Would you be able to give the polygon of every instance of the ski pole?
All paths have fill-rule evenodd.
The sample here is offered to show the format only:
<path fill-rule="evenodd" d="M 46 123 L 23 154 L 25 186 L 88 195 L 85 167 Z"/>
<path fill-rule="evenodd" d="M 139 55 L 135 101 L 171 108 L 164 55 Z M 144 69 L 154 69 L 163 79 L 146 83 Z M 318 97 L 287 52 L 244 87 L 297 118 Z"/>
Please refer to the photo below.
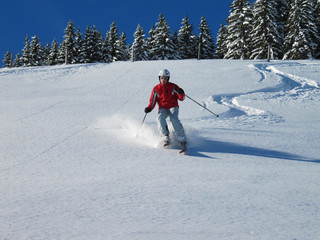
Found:
<path fill-rule="evenodd" d="M 144 117 L 141 124 L 140 128 L 138 129 L 135 137 L 137 138 L 141 133 L 142 127 L 143 129 L 143 125 L 147 115 L 147 113 L 145 113 Z"/>
<path fill-rule="evenodd" d="M 219 117 L 219 115 L 213 112 L 198 102 L 193 99 L 187 95 L 185 93 L 185 96 L 194 102 L 199 105 L 203 108 L 205 109 L 217 117 Z"/>
<path fill-rule="evenodd" d="M 145 113 L 145 115 L 143 119 L 141 125 L 141 129 L 143 125 L 147 115 L 147 113 Z"/>

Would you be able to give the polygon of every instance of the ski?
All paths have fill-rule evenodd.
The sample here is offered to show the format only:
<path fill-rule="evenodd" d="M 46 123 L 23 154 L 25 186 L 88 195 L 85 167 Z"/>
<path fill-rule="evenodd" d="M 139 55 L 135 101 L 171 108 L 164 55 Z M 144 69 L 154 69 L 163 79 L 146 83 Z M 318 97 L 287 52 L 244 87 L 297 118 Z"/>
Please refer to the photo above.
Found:
<path fill-rule="evenodd" d="M 185 155 L 187 150 L 186 143 L 187 142 L 182 142 L 181 144 L 181 148 L 182 148 L 179 152 L 179 154 L 181 154 Z"/>
<path fill-rule="evenodd" d="M 187 154 L 187 146 L 186 142 L 178 143 L 180 144 L 176 143 L 171 144 L 170 141 L 165 141 L 161 142 L 158 146 L 161 148 L 166 149 L 179 150 L 178 153 L 178 154 L 185 155 Z"/>
<path fill-rule="evenodd" d="M 184 155 L 188 154 L 187 153 L 187 149 L 185 148 L 181 150 L 180 149 L 179 154 Z"/>

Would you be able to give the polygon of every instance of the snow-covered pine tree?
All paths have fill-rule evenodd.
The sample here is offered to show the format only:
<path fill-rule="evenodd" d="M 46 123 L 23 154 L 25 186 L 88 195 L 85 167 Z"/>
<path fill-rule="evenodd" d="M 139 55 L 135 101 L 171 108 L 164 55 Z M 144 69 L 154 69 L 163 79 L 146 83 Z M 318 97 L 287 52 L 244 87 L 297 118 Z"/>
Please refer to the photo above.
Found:
<path fill-rule="evenodd" d="M 44 50 L 39 38 L 38 39 L 37 35 L 36 35 L 32 37 L 32 41 L 30 43 L 30 66 L 39 66 L 43 65 L 44 56 L 43 54 Z"/>
<path fill-rule="evenodd" d="M 56 65 L 58 62 L 58 44 L 56 40 L 56 38 L 54 38 L 54 40 L 52 42 L 49 54 L 47 58 L 46 63 L 48 65 Z"/>
<path fill-rule="evenodd" d="M 313 15 L 309 17 L 313 24 L 309 29 L 311 41 L 312 41 L 313 56 L 314 58 L 318 58 L 320 53 L 319 54 L 320 36 L 320 31 L 318 27 L 319 11 L 318 7 L 320 6 L 320 0 L 313 0 L 307 1 L 305 0 L 307 5 L 308 11 L 307 9 L 308 14 Z"/>
<path fill-rule="evenodd" d="M 290 1 L 292 0 L 275 0 L 274 3 L 275 8 L 276 12 L 277 12 L 275 17 L 276 21 L 276 24 L 280 38 L 281 46 L 281 54 L 279 54 L 278 58 L 281 59 L 283 58 L 284 51 L 283 46 L 286 33 L 285 32 L 285 26 L 289 16 L 290 6 Z"/>
<path fill-rule="evenodd" d="M 150 60 L 154 59 L 155 55 L 154 49 L 155 49 L 153 45 L 155 42 L 155 26 L 153 25 L 149 31 L 148 34 L 149 34 L 149 38 L 148 38 L 146 43 L 147 53 L 147 59 Z"/>
<path fill-rule="evenodd" d="M 83 63 L 90 63 L 99 62 L 103 61 L 103 54 L 101 48 L 102 50 L 103 39 L 101 34 L 94 25 L 93 30 L 89 24 L 86 29 L 86 32 L 83 41 L 82 48 L 81 46 L 80 58 Z"/>
<path fill-rule="evenodd" d="M 62 42 L 59 47 L 58 49 L 58 53 L 57 60 L 58 64 L 62 64 L 65 63 L 66 59 L 66 49 L 67 49 L 64 42 Z M 69 63 L 69 58 L 68 61 Z"/>
<path fill-rule="evenodd" d="M 104 41 L 103 40 L 102 49 L 102 62 L 107 63 L 112 62 L 113 60 L 111 53 L 112 49 L 110 41 L 110 32 L 107 32 L 106 35 L 106 37 Z"/>
<path fill-rule="evenodd" d="M 217 58 L 221 59 L 225 56 L 227 52 L 226 41 L 228 35 L 227 34 L 227 29 L 225 25 L 223 24 L 221 24 L 218 32 L 216 46 L 217 44 L 216 52 Z"/>
<path fill-rule="evenodd" d="M 65 32 L 64 39 L 59 48 L 59 52 L 58 59 L 59 63 L 65 63 L 66 56 L 66 52 L 68 54 L 67 57 L 67 63 L 74 63 L 75 47 L 75 29 L 72 20 L 70 20 L 64 32 Z"/>
<path fill-rule="evenodd" d="M 3 67 L 7 68 L 11 68 L 13 64 L 12 63 L 13 59 L 12 61 L 12 55 L 9 50 L 5 53 L 3 61 L 4 64 Z"/>
<path fill-rule="evenodd" d="M 95 27 L 97 26 L 93 26 L 93 31 L 92 29 L 93 35 L 93 40 L 92 44 L 93 54 L 92 56 L 93 62 L 103 62 L 103 55 L 102 50 L 103 40 L 103 36 L 100 31 Z"/>
<path fill-rule="evenodd" d="M 141 27 L 139 23 L 134 34 L 134 40 L 131 51 L 131 57 L 132 61 L 140 61 L 147 60 L 147 49 L 145 35 L 142 27 Z"/>
<path fill-rule="evenodd" d="M 91 47 L 92 35 L 93 35 L 92 32 L 91 27 L 92 26 L 88 25 L 85 32 L 81 47 L 80 52 L 80 63 L 91 63 L 92 61 L 91 57 L 92 51 Z"/>
<path fill-rule="evenodd" d="M 193 30 L 193 26 L 190 22 L 190 20 L 187 16 L 182 19 L 181 27 L 178 34 L 178 46 L 179 54 L 182 59 L 187 59 L 196 58 L 197 56 L 197 51 L 196 53 L 197 45 L 197 38 Z"/>
<path fill-rule="evenodd" d="M 48 65 L 48 64 L 47 60 L 50 53 L 50 44 L 47 43 L 44 49 L 43 56 L 43 63 L 44 65 Z"/>
<path fill-rule="evenodd" d="M 127 44 L 126 43 L 126 36 L 124 32 L 122 32 L 119 38 L 116 43 L 117 43 L 117 53 L 116 57 L 118 61 L 125 61 L 129 60 L 129 48 Z"/>
<path fill-rule="evenodd" d="M 23 49 L 22 50 L 21 62 L 22 62 L 24 67 L 28 67 L 31 66 L 31 62 L 30 64 L 31 59 L 30 52 L 30 43 L 28 35 L 27 35 L 25 39 L 25 45 Z"/>
<path fill-rule="evenodd" d="M 110 45 L 110 53 L 113 61 L 118 61 L 117 54 L 119 52 L 118 45 L 119 35 L 118 31 L 118 27 L 116 25 L 115 21 L 113 21 L 110 27 L 108 37 L 108 41 Z"/>
<path fill-rule="evenodd" d="M 181 59 L 180 50 L 179 52 L 178 37 L 178 32 L 176 29 L 172 36 L 172 42 L 174 47 L 174 51 L 176 55 L 176 58 L 174 59 Z"/>
<path fill-rule="evenodd" d="M 205 17 L 206 16 L 202 16 L 199 28 L 200 32 L 198 38 L 198 50 L 197 48 L 198 54 L 198 58 L 201 59 L 210 59 L 215 58 L 215 48 L 212 35 L 211 32 L 211 30 L 209 26 Z"/>
<path fill-rule="evenodd" d="M 228 36 L 226 40 L 227 52 L 224 58 L 229 59 L 247 59 L 250 57 L 251 49 L 251 41 L 250 37 L 252 26 L 252 6 L 249 0 L 233 0 L 233 1 L 230 7 L 231 8 L 230 13 L 227 19 L 227 28 Z"/>
<path fill-rule="evenodd" d="M 312 57 L 315 58 L 318 54 L 317 49 L 320 42 L 320 32 L 318 31 L 317 24 L 317 14 L 316 9 L 318 4 L 318 0 L 303 0 L 303 4 L 305 7 L 305 12 L 308 18 L 308 21 L 305 27 L 305 28 L 309 30 L 307 31 L 308 37 L 312 51 Z"/>
<path fill-rule="evenodd" d="M 22 65 L 21 58 L 21 54 L 19 53 L 18 52 L 14 61 L 14 67 L 21 67 Z"/>
<path fill-rule="evenodd" d="M 279 33 L 276 20 L 277 13 L 275 2 L 267 0 L 257 0 L 254 5 L 253 12 L 253 27 L 251 35 L 252 47 L 252 52 L 250 56 L 251 59 L 269 59 L 278 59 L 282 54 L 282 46 L 281 37 Z M 268 47 L 270 51 L 270 56 L 268 54 Z"/>
<path fill-rule="evenodd" d="M 74 51 L 73 63 L 81 63 L 80 57 L 82 44 L 83 44 L 82 34 L 80 28 L 79 26 L 75 34 L 75 38 Z"/>
<path fill-rule="evenodd" d="M 179 57 L 178 56 L 175 51 L 176 47 L 173 42 L 172 39 L 172 35 L 170 31 L 170 28 L 165 18 L 162 13 L 159 16 L 159 22 L 156 23 L 156 27 L 155 32 L 154 39 L 151 44 L 152 44 L 152 50 L 151 50 L 154 55 L 153 60 L 177 59 Z"/>
<path fill-rule="evenodd" d="M 87 48 L 86 35 L 90 34 L 91 28 L 91 27 L 89 24 L 86 29 L 86 31 L 83 36 L 81 32 L 81 44 L 79 45 L 78 54 L 78 62 L 81 63 L 86 63 L 91 61 L 87 55 Z"/>
<path fill-rule="evenodd" d="M 312 9 L 313 3 L 309 0 L 294 0 L 291 5 L 290 13 L 288 21 L 286 26 L 287 30 L 287 34 L 285 38 L 284 46 L 285 52 L 283 59 L 311 59 L 315 57 L 316 53 L 316 49 L 317 45 L 316 42 L 319 37 L 317 29 L 315 23 L 314 13 L 314 9 Z"/>
<path fill-rule="evenodd" d="M 320 1 L 318 1 L 316 2 L 315 13 L 314 11 L 315 17 L 315 23 L 317 28 L 318 34 L 319 36 L 320 34 Z M 320 41 L 317 42 L 317 47 L 316 51 L 315 56 L 317 59 L 320 59 Z"/>

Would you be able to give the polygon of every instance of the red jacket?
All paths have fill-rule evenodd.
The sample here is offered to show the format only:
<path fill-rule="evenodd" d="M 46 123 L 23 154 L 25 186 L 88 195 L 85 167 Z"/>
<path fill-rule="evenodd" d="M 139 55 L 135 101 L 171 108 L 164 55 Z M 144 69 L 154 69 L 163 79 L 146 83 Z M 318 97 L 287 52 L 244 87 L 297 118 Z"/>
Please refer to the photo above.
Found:
<path fill-rule="evenodd" d="M 152 110 L 153 110 L 157 102 L 160 110 L 162 108 L 169 109 L 173 107 L 179 107 L 178 102 L 178 98 L 181 102 L 182 101 L 184 100 L 185 94 L 178 94 L 178 92 L 174 88 L 179 89 L 179 86 L 173 83 L 169 82 L 165 83 L 167 84 L 162 85 L 161 83 L 155 86 L 152 91 L 150 99 L 150 102 L 148 106 Z"/>

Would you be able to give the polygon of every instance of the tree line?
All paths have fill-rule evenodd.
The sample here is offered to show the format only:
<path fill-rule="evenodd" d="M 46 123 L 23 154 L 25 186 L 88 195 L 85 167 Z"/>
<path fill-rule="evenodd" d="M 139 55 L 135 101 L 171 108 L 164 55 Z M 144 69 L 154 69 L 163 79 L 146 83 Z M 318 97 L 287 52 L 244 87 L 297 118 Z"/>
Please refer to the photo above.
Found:
<path fill-rule="evenodd" d="M 25 47 L 13 58 L 13 54 L 8 51 L 5 55 L 3 62 L 5 63 L 4 67 L 11 67 L 53 65 L 67 63 L 67 64 L 121 61 L 134 61 L 196 58 L 201 59 L 211 59 L 215 58 L 224 59 L 320 59 L 320 2 L 316 0 L 258 0 L 253 3 L 249 0 L 233 0 L 230 6 L 230 12 L 225 24 L 221 24 L 215 44 L 209 24 L 203 15 L 199 25 L 199 33 L 196 37 L 193 25 L 187 15 L 182 20 L 180 30 L 172 33 L 165 17 L 160 13 L 157 23 L 148 31 L 149 38 L 146 36 L 142 26 L 138 25 L 134 34 L 134 40 L 133 44 L 127 44 L 125 32 L 119 33 L 116 23 L 112 23 L 104 38 L 101 32 L 94 26 L 88 26 L 84 34 L 78 28 L 76 32 L 73 22 L 69 21 L 65 30 L 64 41 L 59 45 L 55 38 L 51 45 L 47 44 L 44 48 L 36 34 L 31 39 L 27 36 L 25 40 Z"/>
<path fill-rule="evenodd" d="M 214 45 L 210 28 L 205 17 L 203 16 L 200 23 L 200 33 L 197 37 L 193 31 L 193 26 L 187 16 L 183 19 L 181 28 L 179 32 L 171 33 L 170 28 L 163 14 L 159 14 L 158 22 L 148 32 L 150 38 L 146 38 L 142 26 L 138 25 L 134 35 L 134 41 L 132 45 L 126 43 L 127 40 L 125 32 L 119 33 L 118 28 L 114 20 L 104 38 L 102 34 L 95 26 L 88 26 L 84 34 L 81 33 L 80 28 L 75 31 L 74 23 L 70 19 L 64 32 L 64 39 L 59 46 L 55 38 L 50 46 L 48 43 L 44 48 L 37 35 L 33 36 L 30 40 L 28 36 L 25 39 L 25 45 L 21 52 L 17 54 L 14 60 L 12 58 L 13 54 L 8 51 L 5 55 L 4 62 L 6 67 L 22 67 L 52 65 L 60 64 L 93 63 L 97 62 L 106 63 L 114 61 L 125 61 L 130 60 L 134 61 L 151 60 L 179 59 L 196 58 L 199 52 L 203 58 L 214 58 Z M 203 42 L 201 46 L 197 42 Z"/>
<path fill-rule="evenodd" d="M 252 5 L 249 0 L 234 0 L 231 6 L 230 14 L 227 19 L 227 26 L 221 25 L 218 33 L 216 54 L 219 58 L 232 59 L 309 59 L 320 58 L 320 2 L 316 0 L 258 0 Z"/>

